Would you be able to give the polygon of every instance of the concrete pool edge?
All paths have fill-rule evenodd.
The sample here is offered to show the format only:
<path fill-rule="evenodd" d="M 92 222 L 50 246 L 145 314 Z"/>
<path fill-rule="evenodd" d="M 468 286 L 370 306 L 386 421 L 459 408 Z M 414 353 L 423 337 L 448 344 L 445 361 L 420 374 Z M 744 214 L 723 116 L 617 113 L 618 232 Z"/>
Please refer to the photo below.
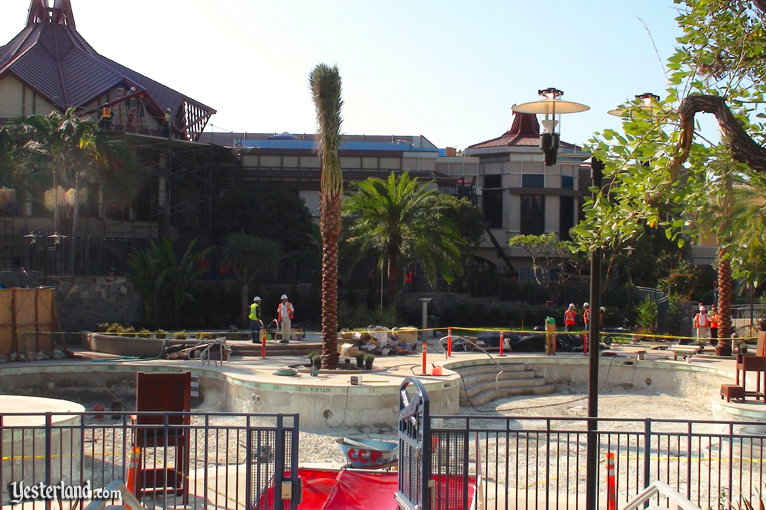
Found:
<path fill-rule="evenodd" d="M 428 388 L 434 414 L 449 414 L 458 412 L 461 383 L 455 370 L 494 363 L 485 357 L 471 355 L 438 361 L 447 370 L 442 377 L 422 377 L 402 368 L 418 366 L 414 363 L 370 373 L 364 373 L 362 378 L 372 382 L 352 386 L 348 384 L 348 375 L 314 378 L 306 376 L 284 381 L 271 373 L 283 360 L 273 361 L 267 366 L 264 361 L 235 360 L 220 366 L 202 365 L 196 361 L 107 361 L 93 362 L 51 361 L 0 366 L 0 375 L 26 377 L 42 374 L 64 374 L 86 388 L 88 380 L 99 382 L 111 374 L 128 386 L 135 371 L 176 371 L 189 370 L 199 375 L 204 397 L 203 407 L 207 410 L 264 413 L 299 413 L 302 427 L 318 427 L 323 428 L 346 427 L 389 429 L 395 424 L 398 411 L 399 385 L 406 376 L 417 376 Z M 651 389 L 697 400 L 717 395 L 719 382 L 731 382 L 734 373 L 723 364 L 682 363 L 663 360 L 648 360 L 636 361 L 621 357 L 605 357 L 601 359 L 600 384 L 626 389 Z M 532 355 L 515 355 L 498 359 L 500 365 L 524 364 L 544 377 L 545 381 L 564 386 L 580 386 L 587 383 L 587 358 L 572 355 L 552 357 Z M 731 419 L 766 419 L 766 404 L 763 412 L 727 413 L 728 405 L 712 411 L 731 415 Z M 0 386 L 3 393 L 10 393 L 10 380 Z M 40 380 L 50 386 L 55 378 Z M 46 393 L 44 385 L 38 385 L 40 394 Z M 97 378 L 87 377 L 89 373 L 102 375 Z M 415 357 L 407 357 L 405 361 L 416 361 Z"/>

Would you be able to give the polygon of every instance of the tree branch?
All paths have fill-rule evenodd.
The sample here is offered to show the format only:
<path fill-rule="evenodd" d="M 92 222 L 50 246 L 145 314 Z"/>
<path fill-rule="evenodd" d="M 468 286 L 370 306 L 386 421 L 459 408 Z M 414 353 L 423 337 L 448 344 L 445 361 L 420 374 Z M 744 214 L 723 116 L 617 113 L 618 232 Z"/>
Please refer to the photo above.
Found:
<path fill-rule="evenodd" d="M 714 114 L 720 126 L 724 142 L 730 150 L 734 160 L 747 165 L 752 169 L 760 173 L 766 174 L 766 149 L 754 141 L 744 129 L 728 107 L 723 97 L 708 95 L 687 96 L 681 103 L 678 110 L 681 124 L 681 135 L 671 167 L 674 180 L 684 162 L 688 159 L 694 134 L 694 115 L 699 112 Z M 766 0 L 761 3 L 766 4 Z"/>

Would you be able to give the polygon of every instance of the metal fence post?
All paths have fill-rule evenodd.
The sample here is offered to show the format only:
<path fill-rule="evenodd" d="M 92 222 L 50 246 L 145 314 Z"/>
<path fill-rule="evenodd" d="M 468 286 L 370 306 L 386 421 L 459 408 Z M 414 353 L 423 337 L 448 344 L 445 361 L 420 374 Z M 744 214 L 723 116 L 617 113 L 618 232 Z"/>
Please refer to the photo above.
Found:
<path fill-rule="evenodd" d="M 645 439 L 644 444 L 644 471 L 643 482 L 644 488 L 648 487 L 651 482 L 650 472 L 651 466 L 651 418 L 644 419 L 644 435 Z"/>
<path fill-rule="evenodd" d="M 52 471 L 52 416 L 51 412 L 45 412 L 45 440 L 44 444 L 45 456 L 45 480 L 46 486 L 50 487 L 51 483 Z M 46 498 L 45 505 L 46 510 L 50 510 L 51 508 L 52 502 L 50 498 Z"/>
<path fill-rule="evenodd" d="M 277 427 L 275 441 L 275 460 L 274 493 L 274 506 L 275 508 L 283 506 L 282 497 L 282 482 L 284 478 L 284 470 L 285 466 L 284 457 L 284 429 L 283 416 L 278 414 L 277 419 Z"/>
<path fill-rule="evenodd" d="M 297 510 L 299 503 L 301 502 L 302 488 L 301 480 L 298 473 L 299 453 L 299 416 L 297 413 L 293 418 L 293 425 L 291 442 L 290 463 L 292 487 L 291 498 L 291 509 Z"/>
<path fill-rule="evenodd" d="M 246 418 L 246 426 L 245 469 L 245 475 L 246 479 L 245 488 L 245 499 L 248 509 L 254 509 L 258 508 L 255 501 L 253 501 L 253 494 L 252 487 L 253 483 L 252 478 L 252 440 L 251 417 L 249 414 Z M 207 473 L 205 470 L 205 484 L 207 484 Z M 207 444 L 205 447 L 205 454 L 207 457 Z M 206 417 L 206 429 L 207 427 L 207 415 Z M 207 430 L 206 432 L 206 439 L 207 437 Z"/>

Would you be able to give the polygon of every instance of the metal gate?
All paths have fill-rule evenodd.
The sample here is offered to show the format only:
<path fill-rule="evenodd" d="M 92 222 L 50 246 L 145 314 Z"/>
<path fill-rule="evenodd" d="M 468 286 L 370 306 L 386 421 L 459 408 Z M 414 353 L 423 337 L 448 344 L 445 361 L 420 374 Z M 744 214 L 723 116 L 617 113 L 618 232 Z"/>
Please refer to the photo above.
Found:
<path fill-rule="evenodd" d="M 397 501 L 402 508 L 408 510 L 427 510 L 431 509 L 429 490 L 426 475 L 431 472 L 431 456 L 429 402 L 429 398 L 424 387 L 417 379 L 408 378 L 400 385 L 400 405 L 398 429 L 399 457 L 399 486 L 396 496 Z"/>
<path fill-rule="evenodd" d="M 468 430 L 446 430 L 432 431 L 429 409 L 429 398 L 423 385 L 415 378 L 407 378 L 400 387 L 400 408 L 398 430 L 399 456 L 399 488 L 395 496 L 401 508 L 408 510 L 466 510 L 475 506 L 478 471 L 471 473 L 469 449 L 470 443 Z"/>

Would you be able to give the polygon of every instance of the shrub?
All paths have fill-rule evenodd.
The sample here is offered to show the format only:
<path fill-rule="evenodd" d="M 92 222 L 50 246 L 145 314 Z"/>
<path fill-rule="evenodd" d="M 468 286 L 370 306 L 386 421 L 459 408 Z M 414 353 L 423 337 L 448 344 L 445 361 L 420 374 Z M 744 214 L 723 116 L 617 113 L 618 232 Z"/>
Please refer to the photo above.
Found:
<path fill-rule="evenodd" d="M 638 306 L 636 310 L 636 323 L 641 332 L 646 333 L 656 333 L 657 315 L 657 303 L 651 299 L 644 299 Z"/>
<path fill-rule="evenodd" d="M 179 331 L 174 333 L 173 332 L 172 338 L 176 339 L 180 339 L 185 340 L 187 337 L 187 333 L 184 331 Z"/>

